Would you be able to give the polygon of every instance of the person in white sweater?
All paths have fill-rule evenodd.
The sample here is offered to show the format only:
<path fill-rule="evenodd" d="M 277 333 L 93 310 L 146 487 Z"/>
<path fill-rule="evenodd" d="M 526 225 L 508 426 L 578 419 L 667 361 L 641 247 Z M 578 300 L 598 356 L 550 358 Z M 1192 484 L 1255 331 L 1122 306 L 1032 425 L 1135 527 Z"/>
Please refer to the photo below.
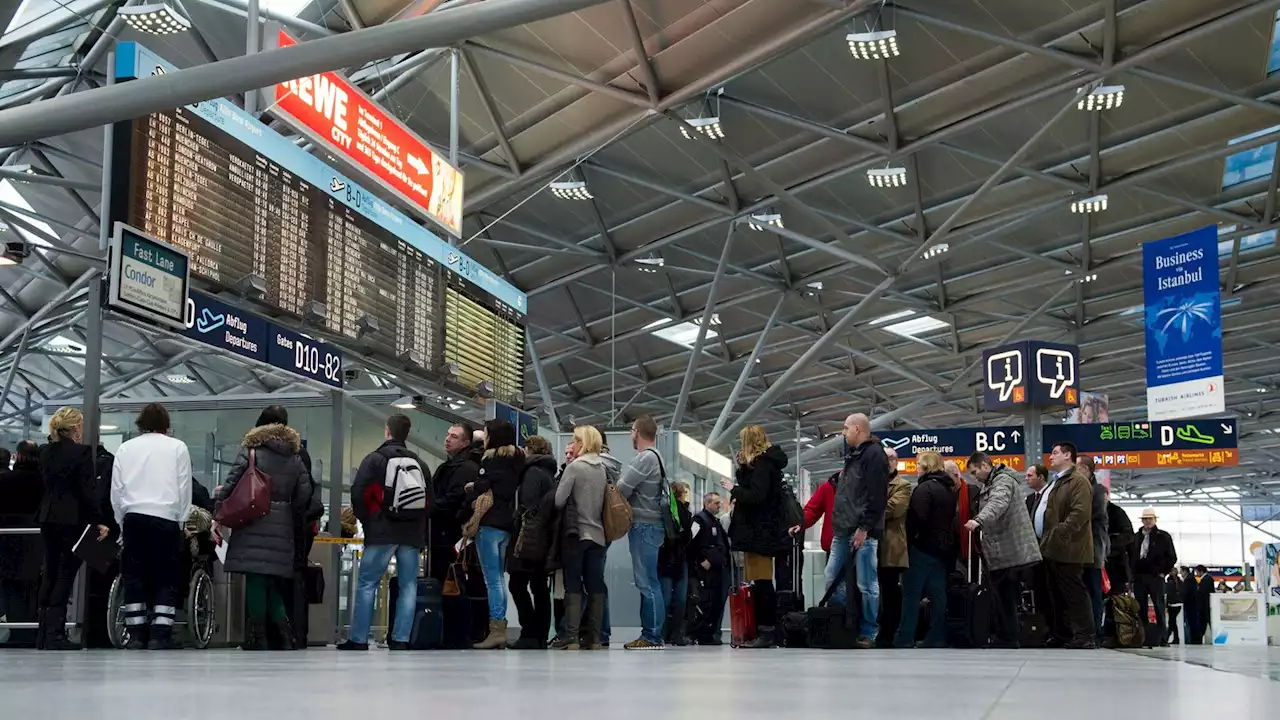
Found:
<path fill-rule="evenodd" d="M 190 511 L 192 492 L 192 468 L 188 449 L 185 443 L 168 435 L 170 428 L 169 414 L 163 404 L 151 403 L 139 413 L 136 422 L 140 435 L 123 443 L 116 452 L 111 480 L 111 502 L 115 518 L 122 531 L 121 569 L 125 620 L 129 634 L 128 648 L 162 650 L 179 648 L 172 638 L 172 628 L 177 611 L 176 604 L 182 583 L 181 573 L 183 542 L 182 529 Z"/>

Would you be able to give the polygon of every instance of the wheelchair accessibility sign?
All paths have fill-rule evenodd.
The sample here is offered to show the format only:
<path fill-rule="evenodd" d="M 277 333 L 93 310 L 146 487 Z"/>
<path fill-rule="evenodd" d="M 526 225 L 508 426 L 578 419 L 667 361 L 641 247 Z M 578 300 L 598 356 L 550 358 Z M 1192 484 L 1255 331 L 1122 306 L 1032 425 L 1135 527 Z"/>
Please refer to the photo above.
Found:
<path fill-rule="evenodd" d="M 1078 348 L 1074 346 L 1034 341 L 1025 341 L 984 351 L 982 360 L 985 409 L 989 411 L 1013 407 L 1074 407 L 1079 405 L 1078 369 Z"/>

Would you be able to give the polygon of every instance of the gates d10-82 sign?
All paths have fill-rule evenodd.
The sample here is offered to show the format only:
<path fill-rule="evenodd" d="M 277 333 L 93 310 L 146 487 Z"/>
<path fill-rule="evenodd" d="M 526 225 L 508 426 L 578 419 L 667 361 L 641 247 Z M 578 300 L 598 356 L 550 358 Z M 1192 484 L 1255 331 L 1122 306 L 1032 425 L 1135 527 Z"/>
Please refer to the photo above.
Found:
<path fill-rule="evenodd" d="M 1076 346 L 1034 341 L 1025 341 L 984 351 L 982 362 L 985 407 L 988 411 L 1011 407 L 1073 407 L 1079 404 L 1078 361 L 1078 350 Z"/>

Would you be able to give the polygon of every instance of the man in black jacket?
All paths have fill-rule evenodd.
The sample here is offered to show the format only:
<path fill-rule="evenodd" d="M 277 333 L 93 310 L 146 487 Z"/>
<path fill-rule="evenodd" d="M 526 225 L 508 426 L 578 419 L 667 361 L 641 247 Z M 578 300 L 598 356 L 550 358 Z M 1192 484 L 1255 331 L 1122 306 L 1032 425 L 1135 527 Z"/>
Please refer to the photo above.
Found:
<path fill-rule="evenodd" d="M 878 625 L 879 592 L 878 579 L 878 544 L 883 532 L 889 480 L 889 462 L 881 444 L 872 436 L 869 417 L 859 413 L 846 417 L 843 433 L 849 450 L 837 489 L 832 519 L 833 525 L 832 553 L 847 543 L 850 555 L 845 567 L 846 584 L 848 588 L 857 587 L 861 595 L 861 618 L 858 645 L 865 650 L 873 647 Z M 857 609 L 848 604 L 846 608 L 851 623 L 856 616 Z"/>
<path fill-rule="evenodd" d="M 692 518 L 691 537 L 688 548 L 688 560 L 696 584 L 698 603 L 698 620 L 690 630 L 690 636 L 697 644 L 715 646 L 722 645 L 722 623 L 724 606 L 727 600 L 726 572 L 729 566 L 730 550 L 727 535 L 718 517 L 722 502 L 721 495 L 711 492 L 704 496 L 703 509 Z"/>
<path fill-rule="evenodd" d="M 349 640 L 338 646 L 338 650 L 366 650 L 375 594 L 380 581 L 394 554 L 399 588 L 393 633 L 389 646 L 391 650 L 408 650 L 416 603 L 417 574 L 420 554 L 426 534 L 426 519 L 430 498 L 429 474 L 427 466 L 405 445 L 412 425 L 408 417 L 396 413 L 388 419 L 385 430 L 385 442 L 365 458 L 357 472 L 351 487 L 352 506 L 364 529 L 364 550 L 360 565 Z"/>
<path fill-rule="evenodd" d="M 37 618 L 37 594 L 41 570 L 42 548 L 38 535 L 0 535 L 0 615 L 6 616 L 9 622 L 35 622 Z M 12 469 L 6 464 L 0 469 L 0 528 L 30 528 L 36 525 L 35 518 L 40 505 L 43 487 L 38 461 L 38 448 L 34 442 L 22 441 L 17 446 Z M 8 644 L 34 644 L 35 630 L 15 630 L 10 633 Z"/>
<path fill-rule="evenodd" d="M 466 486 L 477 479 L 483 445 L 474 440 L 475 428 L 464 421 L 449 428 L 444 444 L 448 459 L 438 467 L 432 479 L 433 501 L 428 512 L 429 576 L 444 582 L 449 568 L 456 555 L 454 546 L 462 538 L 462 522 L 471 512 L 466 503 Z"/>
<path fill-rule="evenodd" d="M 1157 527 L 1157 517 L 1153 507 L 1142 510 L 1141 519 L 1142 527 L 1135 535 L 1135 547 L 1132 552 L 1135 595 L 1139 604 L 1140 618 L 1145 622 L 1148 617 L 1148 599 L 1154 604 L 1157 621 L 1155 635 L 1148 633 L 1146 645 L 1150 646 L 1167 646 L 1165 578 L 1175 567 L 1177 558 L 1172 536 Z"/>

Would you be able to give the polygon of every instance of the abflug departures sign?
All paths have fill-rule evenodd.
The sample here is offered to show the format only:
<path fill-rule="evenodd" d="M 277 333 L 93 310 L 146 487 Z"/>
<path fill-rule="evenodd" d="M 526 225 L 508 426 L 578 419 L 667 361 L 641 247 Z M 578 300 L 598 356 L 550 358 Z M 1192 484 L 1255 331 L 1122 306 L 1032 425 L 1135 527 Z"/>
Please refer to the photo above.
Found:
<path fill-rule="evenodd" d="M 910 429 L 883 431 L 876 433 L 883 445 L 894 450 L 900 459 L 899 470 L 912 475 L 916 470 L 915 462 L 919 455 L 926 452 L 938 452 L 944 459 L 956 461 L 963 471 L 968 458 L 975 452 L 988 453 L 996 463 L 1002 463 L 1020 470 L 1024 467 L 1025 444 L 1022 428 L 1015 426 L 1000 427 L 931 429 L 926 430 Z"/>
<path fill-rule="evenodd" d="M 112 239 L 109 288 L 109 305 L 114 309 L 150 320 L 172 328 L 181 329 L 185 323 L 185 313 L 189 288 L 189 259 L 187 254 L 178 249 L 122 223 L 116 223 Z"/>
<path fill-rule="evenodd" d="M 1079 404 L 1078 364 L 1078 350 L 1077 346 L 1035 341 L 1025 341 L 984 351 L 982 360 L 983 374 L 984 405 L 987 411 L 1013 407 L 1073 407 Z"/>

